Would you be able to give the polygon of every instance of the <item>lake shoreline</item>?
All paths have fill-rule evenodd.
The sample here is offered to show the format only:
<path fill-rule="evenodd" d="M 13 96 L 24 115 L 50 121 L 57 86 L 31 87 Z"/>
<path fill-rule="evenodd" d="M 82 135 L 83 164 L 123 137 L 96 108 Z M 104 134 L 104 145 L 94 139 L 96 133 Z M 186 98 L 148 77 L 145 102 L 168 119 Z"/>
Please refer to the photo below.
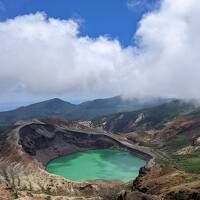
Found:
<path fill-rule="evenodd" d="M 104 141 L 105 143 L 109 141 L 110 140 L 112 144 L 112 145 L 108 147 L 107 145 L 102 143 L 102 144 L 95 145 L 95 147 L 86 146 L 83 147 L 67 144 L 71 147 L 61 149 L 57 155 L 53 150 L 53 156 L 50 156 L 50 158 L 44 162 L 44 161 L 41 162 L 45 169 L 48 164 L 48 163 L 57 158 L 63 156 L 67 156 L 75 153 L 87 151 L 91 150 L 106 149 L 113 149 L 123 151 L 127 151 L 136 154 L 136 156 L 141 158 L 145 160 L 146 162 L 145 168 L 146 167 L 150 167 L 154 165 L 156 156 L 153 153 L 150 148 L 142 146 L 136 145 L 138 144 L 133 144 L 126 141 L 121 140 L 114 135 L 109 133 L 96 133 L 80 131 L 77 131 L 67 130 L 74 135 L 75 138 L 78 134 L 83 134 L 95 141 L 97 139 L 101 137 L 105 139 Z M 48 152 L 47 157 L 49 157 L 49 153 L 52 152 L 52 149 L 48 149 L 47 152 Z"/>
<path fill-rule="evenodd" d="M 129 151 L 125 151 L 114 149 L 96 149 L 94 150 L 90 150 L 59 157 L 53 160 L 46 165 L 46 170 L 50 173 L 57 174 L 55 175 L 60 175 L 68 179 L 75 181 L 90 181 L 99 179 L 100 180 L 108 180 L 106 181 L 115 180 L 122 180 L 123 182 L 127 182 L 138 176 L 141 167 L 145 166 L 146 161 L 138 156 L 138 154 L 133 153 Z M 84 168 L 84 172 L 85 173 L 80 169 Z"/>

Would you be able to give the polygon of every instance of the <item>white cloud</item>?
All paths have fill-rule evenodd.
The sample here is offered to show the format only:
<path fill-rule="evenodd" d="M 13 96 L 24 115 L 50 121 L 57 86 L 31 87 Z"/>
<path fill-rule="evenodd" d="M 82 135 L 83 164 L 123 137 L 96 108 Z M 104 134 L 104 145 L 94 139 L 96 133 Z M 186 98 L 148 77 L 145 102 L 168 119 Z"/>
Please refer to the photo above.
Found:
<path fill-rule="evenodd" d="M 153 0 L 155 1 L 149 0 L 127 0 L 127 4 L 126 2 L 127 7 L 130 11 L 137 12 L 142 12 L 146 10 L 150 11 L 151 10 L 156 7 L 157 7 L 157 4 L 161 1 L 159 0 Z"/>
<path fill-rule="evenodd" d="M 22 16 L 0 23 L 0 88 L 1 92 L 0 96 L 8 95 L 8 93 L 32 95 L 59 95 L 87 97 L 102 96 L 110 96 L 118 94 L 122 94 L 129 97 L 140 96 L 173 96 L 183 98 L 200 98 L 200 69 L 199 65 L 200 61 L 200 23 L 199 18 L 200 2 L 195 0 L 164 0 L 159 9 L 144 16 L 142 20 L 135 36 L 138 42 L 138 48 L 132 47 L 122 48 L 119 41 L 109 39 L 103 36 L 96 38 L 83 37 L 79 35 L 79 24 L 73 20 L 66 21 L 52 18 L 47 19 L 45 15 L 41 13 Z"/>
<path fill-rule="evenodd" d="M 127 2 L 127 6 L 129 10 L 134 10 L 143 3 L 143 0 L 142 1 L 138 0 L 128 0 Z"/>
<path fill-rule="evenodd" d="M 71 95 L 75 94 L 86 95 L 100 95 L 108 93 L 114 94 L 117 90 L 113 92 L 114 85 L 118 82 L 113 76 L 121 66 L 127 62 L 128 52 L 124 51 L 117 40 L 109 40 L 108 38 L 101 36 L 97 39 L 93 39 L 88 37 L 80 37 L 77 22 L 70 20 L 66 21 L 51 18 L 47 20 L 45 15 L 41 13 L 23 16 L 0 23 L 0 58 L 1 62 L 0 81 L 0 87 L 1 91 L 24 91 L 39 94 L 61 94 L 65 93 Z M 105 85 L 110 85 L 112 89 L 105 90 Z"/>

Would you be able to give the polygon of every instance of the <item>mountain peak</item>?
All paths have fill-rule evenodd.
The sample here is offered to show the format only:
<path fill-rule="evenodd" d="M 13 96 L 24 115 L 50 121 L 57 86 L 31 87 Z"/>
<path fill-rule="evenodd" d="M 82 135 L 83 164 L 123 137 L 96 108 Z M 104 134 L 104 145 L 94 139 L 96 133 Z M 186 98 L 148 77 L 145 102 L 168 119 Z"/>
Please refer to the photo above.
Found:
<path fill-rule="evenodd" d="M 38 103 L 41 104 L 46 104 L 49 105 L 47 104 L 58 105 L 73 105 L 71 106 L 75 105 L 71 103 L 63 100 L 59 98 L 54 98 L 47 100 L 46 100 Z M 37 102 L 36 104 L 38 104 Z"/>
<path fill-rule="evenodd" d="M 43 102 L 65 102 L 65 101 L 59 98 L 54 98 L 50 99 Z"/>

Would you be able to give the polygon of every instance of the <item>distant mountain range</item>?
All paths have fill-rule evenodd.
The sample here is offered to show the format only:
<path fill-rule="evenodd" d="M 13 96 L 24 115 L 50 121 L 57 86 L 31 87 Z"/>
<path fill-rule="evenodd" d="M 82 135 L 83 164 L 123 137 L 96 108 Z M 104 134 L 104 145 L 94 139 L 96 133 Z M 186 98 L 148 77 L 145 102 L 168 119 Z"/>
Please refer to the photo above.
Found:
<path fill-rule="evenodd" d="M 36 118 L 51 117 L 58 117 L 70 120 L 85 120 L 90 119 L 104 115 L 112 114 L 120 112 L 134 111 L 137 110 L 151 107 L 163 104 L 170 101 L 170 99 L 155 98 L 151 99 L 143 100 L 135 98 L 130 100 L 124 100 L 120 96 L 115 97 L 102 99 L 98 99 L 90 101 L 87 101 L 77 105 L 67 102 L 57 98 L 37 103 L 15 109 L 16 110 L 0 112 L 0 125 L 7 125 L 15 122 L 21 120 Z"/>

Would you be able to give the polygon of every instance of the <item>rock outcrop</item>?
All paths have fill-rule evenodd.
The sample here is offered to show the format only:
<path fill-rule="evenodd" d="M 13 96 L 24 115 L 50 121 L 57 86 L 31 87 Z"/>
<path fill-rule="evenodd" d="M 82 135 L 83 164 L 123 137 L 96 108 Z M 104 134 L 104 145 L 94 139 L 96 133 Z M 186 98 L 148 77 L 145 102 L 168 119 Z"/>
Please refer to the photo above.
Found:
<path fill-rule="evenodd" d="M 156 197 L 165 200 L 198 200 L 200 196 L 200 175 L 196 174 L 196 175 L 183 172 L 176 169 L 172 167 L 162 166 L 157 165 L 149 169 L 145 168 L 146 167 L 141 168 L 139 175 L 133 182 L 133 189 L 134 191 L 138 191 L 144 194 L 149 195 L 156 195 Z"/>

